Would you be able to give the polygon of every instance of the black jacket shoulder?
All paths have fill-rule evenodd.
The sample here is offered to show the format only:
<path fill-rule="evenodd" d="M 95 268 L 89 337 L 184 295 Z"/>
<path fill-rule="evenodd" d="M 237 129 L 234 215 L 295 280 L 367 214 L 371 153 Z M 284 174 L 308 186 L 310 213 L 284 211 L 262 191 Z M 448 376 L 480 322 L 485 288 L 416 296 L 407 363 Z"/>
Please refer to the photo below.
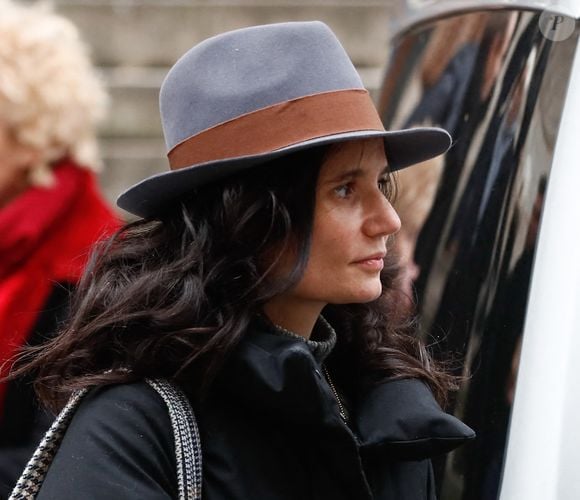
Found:
<path fill-rule="evenodd" d="M 145 381 L 137 383 L 105 386 L 92 390 L 81 403 L 70 424 L 38 495 L 39 500 L 71 498 L 83 498 L 83 500 L 137 498 L 144 500 L 156 500 L 176 498 L 177 490 L 174 440 L 168 410 L 162 398 Z"/>

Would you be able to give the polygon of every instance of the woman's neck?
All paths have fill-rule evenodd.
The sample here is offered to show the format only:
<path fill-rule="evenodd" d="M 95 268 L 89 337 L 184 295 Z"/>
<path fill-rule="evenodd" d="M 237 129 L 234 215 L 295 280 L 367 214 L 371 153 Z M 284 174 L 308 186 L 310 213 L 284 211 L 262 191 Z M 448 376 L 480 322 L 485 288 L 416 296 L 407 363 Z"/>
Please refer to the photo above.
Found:
<path fill-rule="evenodd" d="M 264 313 L 272 323 L 306 338 L 309 339 L 312 333 L 315 324 L 324 306 L 324 304 L 294 300 L 283 296 L 279 296 L 274 298 L 264 305 Z"/>

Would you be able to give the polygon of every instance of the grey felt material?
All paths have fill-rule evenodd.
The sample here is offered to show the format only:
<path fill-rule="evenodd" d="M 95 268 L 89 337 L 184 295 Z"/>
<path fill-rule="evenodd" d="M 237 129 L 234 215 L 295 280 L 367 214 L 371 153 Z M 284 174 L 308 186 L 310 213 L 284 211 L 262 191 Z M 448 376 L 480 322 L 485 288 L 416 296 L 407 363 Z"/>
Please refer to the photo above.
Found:
<path fill-rule="evenodd" d="M 258 109 L 299 97 L 328 91 L 355 88 L 364 88 L 359 76 L 343 48 L 330 30 L 325 24 L 315 21 L 268 25 L 242 29 L 216 36 L 202 42 L 183 55 L 168 73 L 163 83 L 160 95 L 160 108 L 162 117 L 168 118 L 162 123 L 168 150 L 189 137 L 217 124 Z"/>

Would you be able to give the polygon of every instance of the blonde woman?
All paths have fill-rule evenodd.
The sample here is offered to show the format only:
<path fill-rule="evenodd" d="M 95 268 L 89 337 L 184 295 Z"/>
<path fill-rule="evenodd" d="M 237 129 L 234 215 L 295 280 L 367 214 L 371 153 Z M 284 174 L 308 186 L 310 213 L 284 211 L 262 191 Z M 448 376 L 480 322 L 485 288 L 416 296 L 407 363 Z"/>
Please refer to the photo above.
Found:
<path fill-rule="evenodd" d="M 50 337 L 65 314 L 69 291 L 76 286 L 90 247 L 101 236 L 109 233 L 117 227 L 117 220 L 98 192 L 94 174 L 100 165 L 94 128 L 104 114 L 107 99 L 102 84 L 93 69 L 84 46 L 75 27 L 68 21 L 44 8 L 23 6 L 0 0 L 0 366 L 0 376 L 6 375 L 11 367 L 9 361 L 22 344 L 40 342 Z M 0 498 L 5 498 L 50 419 L 40 411 L 24 379 L 18 383 L 0 384 Z"/>

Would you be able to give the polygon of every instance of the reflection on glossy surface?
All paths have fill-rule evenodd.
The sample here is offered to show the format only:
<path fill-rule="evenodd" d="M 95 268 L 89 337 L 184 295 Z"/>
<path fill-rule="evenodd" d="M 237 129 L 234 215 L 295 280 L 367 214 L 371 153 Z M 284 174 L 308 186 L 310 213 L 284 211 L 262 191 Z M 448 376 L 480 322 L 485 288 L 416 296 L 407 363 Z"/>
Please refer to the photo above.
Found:
<path fill-rule="evenodd" d="M 407 290 L 413 277 L 424 336 L 433 336 L 441 353 L 455 352 L 466 379 L 455 399 L 452 410 L 479 433 L 474 443 L 447 457 L 446 463 L 437 464 L 441 499 L 450 500 L 496 499 L 503 465 L 506 434 L 514 392 L 528 291 L 541 212 L 577 34 L 558 44 L 543 37 L 538 27 L 539 13 L 516 11 L 492 11 L 463 15 L 417 27 L 398 40 L 381 95 L 380 108 L 387 129 L 428 124 L 444 126 L 454 138 L 454 145 L 444 158 L 399 173 L 401 198 L 398 207 L 405 232 L 399 236 L 398 249 L 407 268 Z"/>

